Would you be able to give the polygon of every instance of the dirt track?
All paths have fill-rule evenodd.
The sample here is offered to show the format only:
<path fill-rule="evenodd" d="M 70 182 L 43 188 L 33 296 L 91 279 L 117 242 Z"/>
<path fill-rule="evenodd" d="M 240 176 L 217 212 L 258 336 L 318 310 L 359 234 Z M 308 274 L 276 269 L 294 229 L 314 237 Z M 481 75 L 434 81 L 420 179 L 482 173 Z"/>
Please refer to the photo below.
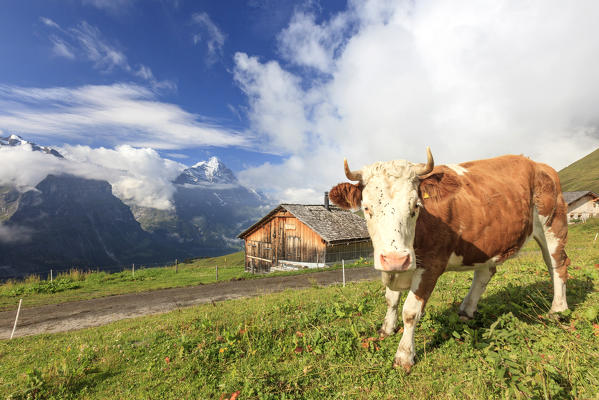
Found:
<path fill-rule="evenodd" d="M 324 286 L 340 282 L 342 278 L 342 270 L 333 270 L 290 276 L 283 276 L 237 281 L 230 281 L 197 286 L 166 289 L 139 293 L 134 293 L 66 303 L 21 309 L 18 325 L 14 337 L 33 335 L 43 333 L 53 333 L 103 325 L 121 319 L 165 312 L 180 308 L 208 302 L 247 297 L 276 292 L 289 288 L 306 288 L 315 284 Z M 346 269 L 346 281 L 354 281 L 379 278 L 380 274 L 371 267 Z M 13 328 L 16 310 L 0 312 L 0 339 L 8 339 Z"/>

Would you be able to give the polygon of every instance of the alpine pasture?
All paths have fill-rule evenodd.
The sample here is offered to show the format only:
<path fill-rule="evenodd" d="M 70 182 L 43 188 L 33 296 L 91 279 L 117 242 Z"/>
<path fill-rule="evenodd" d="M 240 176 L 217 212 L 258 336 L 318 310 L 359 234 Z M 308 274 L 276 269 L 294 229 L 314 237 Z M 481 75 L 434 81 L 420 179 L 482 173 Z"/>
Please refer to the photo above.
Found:
<path fill-rule="evenodd" d="M 165 314 L 121 321 L 101 327 L 60 334 L 27 337 L 0 342 L 0 395 L 5 398 L 21 399 L 34 398 L 161 398 L 237 398 L 241 399 L 320 398 L 442 399 L 529 398 L 597 398 L 599 391 L 599 293 L 599 242 L 593 240 L 599 229 L 599 220 L 590 220 L 585 224 L 571 226 L 567 251 L 572 261 L 567 296 L 570 309 L 559 320 L 548 316 L 552 295 L 552 287 L 539 250 L 534 242 L 528 244 L 518 256 L 499 267 L 480 303 L 477 318 L 466 323 L 459 320 L 457 310 L 469 287 L 472 273 L 447 273 L 442 276 L 430 300 L 416 335 L 417 363 L 409 375 L 391 366 L 399 335 L 379 340 L 377 334 L 386 310 L 383 286 L 376 281 L 284 292 L 255 298 L 203 305 Z"/>

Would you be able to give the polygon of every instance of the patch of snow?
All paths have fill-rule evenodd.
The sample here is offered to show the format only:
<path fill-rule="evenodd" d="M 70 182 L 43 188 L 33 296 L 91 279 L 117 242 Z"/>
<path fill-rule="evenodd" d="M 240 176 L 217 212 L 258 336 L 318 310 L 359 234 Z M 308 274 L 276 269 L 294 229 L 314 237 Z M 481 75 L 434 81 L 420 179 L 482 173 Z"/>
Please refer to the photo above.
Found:
<path fill-rule="evenodd" d="M 228 184 L 237 183 L 237 179 L 231 170 L 226 167 L 217 157 L 212 157 L 207 161 L 201 161 L 183 171 L 183 172 L 174 183 L 183 184 L 200 184 L 206 182 L 211 183 Z"/>
<path fill-rule="evenodd" d="M 212 194 L 220 201 L 221 205 L 225 205 L 226 203 L 219 194 L 215 192 L 215 193 Z"/>

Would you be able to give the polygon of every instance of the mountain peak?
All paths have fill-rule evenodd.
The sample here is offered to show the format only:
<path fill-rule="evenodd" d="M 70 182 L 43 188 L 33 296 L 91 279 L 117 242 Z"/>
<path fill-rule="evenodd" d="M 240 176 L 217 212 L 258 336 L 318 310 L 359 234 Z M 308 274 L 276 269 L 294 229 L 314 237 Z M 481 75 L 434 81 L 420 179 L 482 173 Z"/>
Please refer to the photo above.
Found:
<path fill-rule="evenodd" d="M 201 161 L 186 169 L 183 172 L 174 182 L 178 184 L 190 184 L 197 185 L 209 183 L 230 184 L 237 184 L 237 179 L 231 170 L 215 156 L 211 156 L 209 160 L 205 161 Z"/>
<path fill-rule="evenodd" d="M 29 145 L 31 146 L 32 151 L 40 151 L 58 158 L 65 158 L 59 152 L 49 147 L 45 146 L 40 146 L 32 142 L 26 140 L 15 134 L 11 134 L 10 136 L 6 137 L 0 137 L 0 146 L 8 146 L 13 147 Z"/>
<path fill-rule="evenodd" d="M 191 168 L 204 167 L 208 167 L 211 169 L 216 169 L 220 166 L 224 166 L 224 165 L 216 156 L 212 156 L 208 161 L 201 161 L 193 165 Z"/>

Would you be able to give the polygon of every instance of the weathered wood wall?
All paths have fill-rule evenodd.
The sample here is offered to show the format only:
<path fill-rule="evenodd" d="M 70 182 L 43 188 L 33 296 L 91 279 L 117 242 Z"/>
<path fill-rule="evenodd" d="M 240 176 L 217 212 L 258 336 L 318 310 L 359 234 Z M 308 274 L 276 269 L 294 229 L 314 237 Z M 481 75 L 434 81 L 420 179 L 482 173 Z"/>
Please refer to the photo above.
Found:
<path fill-rule="evenodd" d="M 568 212 L 567 217 L 569 222 L 572 219 L 586 219 L 590 217 L 596 217 L 599 213 L 599 203 L 594 202 L 594 197 L 590 195 L 586 195 L 572 203 L 568 205 Z"/>
<path fill-rule="evenodd" d="M 271 265 L 277 265 L 280 260 L 308 262 L 323 262 L 325 255 L 325 242 L 311 229 L 285 210 L 281 210 L 245 238 L 246 261 L 245 265 L 246 271 L 257 273 L 270 271 Z"/>

